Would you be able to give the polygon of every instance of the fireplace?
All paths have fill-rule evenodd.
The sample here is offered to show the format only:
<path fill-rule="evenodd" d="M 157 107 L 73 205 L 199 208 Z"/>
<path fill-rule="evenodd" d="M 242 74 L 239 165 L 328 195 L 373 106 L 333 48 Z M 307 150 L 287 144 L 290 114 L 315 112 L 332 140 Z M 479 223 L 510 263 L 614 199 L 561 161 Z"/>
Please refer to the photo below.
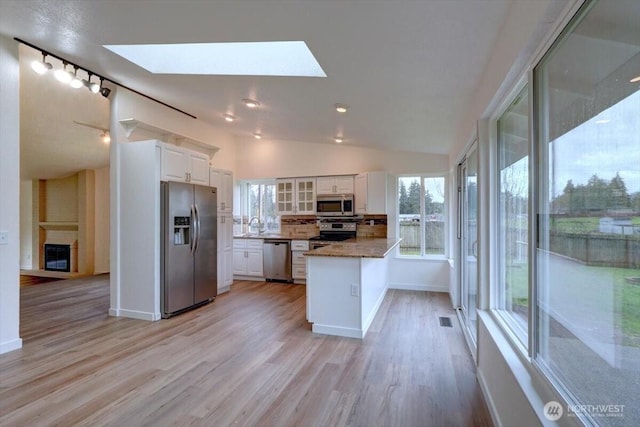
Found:
<path fill-rule="evenodd" d="M 47 271 L 70 272 L 76 271 L 77 244 L 75 241 L 71 243 L 62 244 L 58 243 L 44 243 L 44 269 Z"/>

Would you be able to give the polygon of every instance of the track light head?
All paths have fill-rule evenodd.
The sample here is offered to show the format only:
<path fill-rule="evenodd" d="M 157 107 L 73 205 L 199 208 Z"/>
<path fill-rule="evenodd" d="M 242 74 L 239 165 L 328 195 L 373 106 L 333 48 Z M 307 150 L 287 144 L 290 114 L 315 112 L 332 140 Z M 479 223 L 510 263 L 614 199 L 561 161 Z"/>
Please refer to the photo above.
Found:
<path fill-rule="evenodd" d="M 73 88 L 79 88 L 83 86 L 83 83 L 81 79 L 79 77 L 78 79 L 77 72 L 78 68 L 76 67 L 74 67 L 74 71 L 73 76 L 69 84 Z"/>
<path fill-rule="evenodd" d="M 67 64 L 65 61 L 63 64 L 63 68 L 61 69 L 56 70 L 54 74 L 57 80 L 65 84 L 69 84 L 73 78 L 73 74 L 67 71 L 66 68 Z"/>
<path fill-rule="evenodd" d="M 34 60 L 31 64 L 32 69 L 37 73 L 41 75 L 45 73 L 53 68 L 52 64 L 48 62 L 46 62 L 46 54 L 42 53 L 42 61 Z"/>
<path fill-rule="evenodd" d="M 100 85 L 94 82 L 91 82 L 92 73 L 89 73 L 88 79 L 82 81 L 83 85 L 87 87 L 91 92 L 95 94 L 99 92 L 100 90 Z"/>
<path fill-rule="evenodd" d="M 99 90 L 102 96 L 106 98 L 110 95 L 111 91 L 112 90 L 106 87 L 101 87 Z"/>

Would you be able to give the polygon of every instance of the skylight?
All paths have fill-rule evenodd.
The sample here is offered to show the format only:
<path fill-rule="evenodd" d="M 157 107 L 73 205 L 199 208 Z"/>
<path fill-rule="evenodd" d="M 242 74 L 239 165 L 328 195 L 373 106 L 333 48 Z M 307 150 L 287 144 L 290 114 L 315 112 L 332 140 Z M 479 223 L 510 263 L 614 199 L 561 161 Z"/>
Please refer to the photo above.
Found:
<path fill-rule="evenodd" d="M 304 41 L 277 41 L 270 42 L 195 43 L 189 44 L 106 45 L 104 47 L 152 73 L 161 74 L 233 75 L 285 76 L 326 77 L 326 75 Z"/>

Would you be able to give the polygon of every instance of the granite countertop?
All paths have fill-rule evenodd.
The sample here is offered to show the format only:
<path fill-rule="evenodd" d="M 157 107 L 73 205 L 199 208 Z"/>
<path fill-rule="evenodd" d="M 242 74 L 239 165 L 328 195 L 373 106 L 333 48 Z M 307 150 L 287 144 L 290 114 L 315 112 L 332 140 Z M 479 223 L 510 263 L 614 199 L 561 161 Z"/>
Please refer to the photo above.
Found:
<path fill-rule="evenodd" d="M 246 233 L 238 235 L 234 235 L 233 238 L 252 239 L 274 239 L 297 240 L 307 240 L 316 235 L 304 234 L 294 234 L 288 233 L 284 234 L 280 233 L 266 233 L 262 234 L 250 233 Z"/>
<path fill-rule="evenodd" d="M 401 239 L 397 238 L 370 238 L 358 237 L 312 250 L 304 253 L 307 256 L 347 257 L 364 258 L 383 258 L 396 246 L 400 243 Z"/>

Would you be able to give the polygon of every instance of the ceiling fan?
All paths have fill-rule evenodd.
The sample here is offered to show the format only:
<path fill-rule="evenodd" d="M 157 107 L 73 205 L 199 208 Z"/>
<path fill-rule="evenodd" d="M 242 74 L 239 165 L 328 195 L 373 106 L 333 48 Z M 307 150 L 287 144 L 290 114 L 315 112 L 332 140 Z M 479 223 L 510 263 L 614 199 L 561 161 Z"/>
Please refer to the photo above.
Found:
<path fill-rule="evenodd" d="M 86 123 L 79 122 L 74 120 L 73 122 L 78 125 L 79 125 L 95 129 L 102 131 L 101 138 L 102 142 L 106 144 L 110 142 L 111 138 L 110 139 L 110 134 L 108 129 L 98 126 Z"/>

